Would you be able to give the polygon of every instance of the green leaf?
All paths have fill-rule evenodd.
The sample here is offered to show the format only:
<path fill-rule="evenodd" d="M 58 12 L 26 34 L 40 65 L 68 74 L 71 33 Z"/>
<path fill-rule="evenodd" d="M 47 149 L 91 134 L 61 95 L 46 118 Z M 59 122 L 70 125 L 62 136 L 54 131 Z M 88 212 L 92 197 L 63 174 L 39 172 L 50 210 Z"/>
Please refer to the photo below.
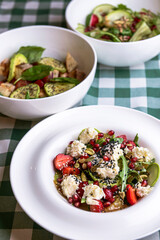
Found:
<path fill-rule="evenodd" d="M 125 5 L 123 4 L 118 4 L 117 9 L 121 10 L 125 10 L 130 12 L 131 14 L 133 11 Z"/>
<path fill-rule="evenodd" d="M 89 26 L 90 24 L 90 22 L 92 14 L 93 13 L 89 14 L 86 18 L 85 26 Z"/>
<path fill-rule="evenodd" d="M 54 78 L 49 81 L 62 82 L 63 82 L 66 83 L 64 82 L 70 83 L 74 83 L 72 84 L 78 85 L 80 82 L 78 79 L 65 77 L 57 77 L 59 78 Z"/>
<path fill-rule="evenodd" d="M 21 47 L 18 51 L 18 53 L 20 53 L 24 55 L 28 60 L 29 63 L 38 62 L 40 59 L 44 50 L 46 49 L 41 47 L 35 46 L 24 46 L 26 47 Z"/>
<path fill-rule="evenodd" d="M 97 140 L 96 143 L 100 145 L 102 145 L 104 141 L 105 143 L 106 139 L 105 138 L 101 138 Z"/>
<path fill-rule="evenodd" d="M 85 26 L 84 25 L 79 23 L 77 28 L 76 29 L 77 31 L 84 34 L 85 32 Z"/>
<path fill-rule="evenodd" d="M 88 184 L 93 184 L 93 181 L 90 181 L 89 179 Z"/>
<path fill-rule="evenodd" d="M 111 138 L 110 142 L 111 141 L 117 142 L 118 141 L 120 145 L 122 143 L 124 139 L 122 138 Z"/>
<path fill-rule="evenodd" d="M 103 36 L 106 35 L 110 37 L 111 37 L 112 41 L 115 42 L 121 42 L 119 38 L 115 35 L 109 32 L 107 32 L 99 30 L 95 30 L 85 33 L 85 35 L 89 35 L 89 36 L 94 38 L 99 39 Z"/>
<path fill-rule="evenodd" d="M 53 69 L 53 67 L 46 65 L 37 65 L 35 66 L 34 66 L 24 71 L 21 76 L 21 79 L 29 81 L 33 81 L 44 78 L 45 77 L 49 75 L 50 71 L 54 70 Z"/>
<path fill-rule="evenodd" d="M 54 180 L 57 181 L 57 178 L 58 180 L 61 176 L 61 173 L 56 171 L 54 176 Z"/>
<path fill-rule="evenodd" d="M 123 156 L 119 157 L 122 159 L 122 169 L 120 173 L 119 174 L 119 175 L 121 179 L 121 192 L 123 192 L 124 191 L 126 187 L 126 183 L 128 176 L 128 170 L 129 170 L 126 158 Z"/>
<path fill-rule="evenodd" d="M 137 144 L 135 145 L 139 147 L 138 141 L 139 139 L 138 133 L 137 133 L 134 139 L 134 143 Z"/>
<path fill-rule="evenodd" d="M 25 99 L 30 99 L 29 89 L 26 94 Z"/>
<path fill-rule="evenodd" d="M 83 197 L 81 200 L 81 203 L 85 203 L 86 201 L 85 197 L 84 199 Z"/>

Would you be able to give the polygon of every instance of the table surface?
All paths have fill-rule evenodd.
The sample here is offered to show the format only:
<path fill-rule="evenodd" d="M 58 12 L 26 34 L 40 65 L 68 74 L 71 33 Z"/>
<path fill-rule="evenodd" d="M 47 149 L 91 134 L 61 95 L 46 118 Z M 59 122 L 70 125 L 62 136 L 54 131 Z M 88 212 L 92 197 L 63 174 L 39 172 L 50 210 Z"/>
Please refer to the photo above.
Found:
<path fill-rule="evenodd" d="M 95 78 L 91 87 L 82 102 L 82 105 L 93 105 L 102 104 L 123 106 L 136 109 L 147 113 L 160 119 L 160 55 L 147 62 L 138 66 L 127 68 L 114 68 L 98 64 Z M 9 177 L 9 171 L 12 155 L 17 145 L 22 138 L 32 127 L 35 123 L 34 122 L 22 121 L 9 118 L 1 114 L 0 117 L 0 240 L 41 240 L 62 239 L 62 238 L 46 231 L 30 219 L 22 210 L 14 197 L 11 187 Z M 53 25 L 66 27 L 64 15 L 66 7 L 70 0 L 59 0 L 55 1 L 45 0 L 35 1 L 19 0 L 0 0 L 0 33 L 18 27 L 30 25 Z M 143 238 L 143 240 L 159 240 L 159 231 L 147 237 Z"/>

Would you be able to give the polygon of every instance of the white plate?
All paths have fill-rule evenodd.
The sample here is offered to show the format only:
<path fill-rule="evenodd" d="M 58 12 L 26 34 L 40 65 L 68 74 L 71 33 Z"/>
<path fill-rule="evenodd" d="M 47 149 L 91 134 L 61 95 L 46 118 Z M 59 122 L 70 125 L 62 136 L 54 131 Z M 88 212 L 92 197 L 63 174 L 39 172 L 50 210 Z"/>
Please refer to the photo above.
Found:
<path fill-rule="evenodd" d="M 57 153 L 63 152 L 67 144 L 72 140 L 76 138 L 81 130 L 86 127 L 95 127 L 103 132 L 109 129 L 115 130 L 117 134 L 125 134 L 133 139 L 137 132 L 140 138 L 140 145 L 150 148 L 155 155 L 158 163 L 160 164 L 159 137 L 160 135 L 160 121 L 148 115 L 138 111 L 122 107 L 104 106 L 98 106 L 92 106 L 75 108 L 52 116 L 44 120 L 31 129 L 24 137 L 18 145 L 14 153 L 11 164 L 10 173 L 11 184 L 16 198 L 23 209 L 34 221 L 49 231 L 70 239 L 100 239 L 123 240 L 136 239 L 145 236 L 154 232 L 160 228 L 160 210 L 159 206 L 160 198 L 160 181 L 157 182 L 155 187 L 151 193 L 137 204 L 124 210 L 110 213 L 94 213 L 81 210 L 70 205 L 64 198 L 60 196 L 55 187 L 53 181 L 54 176 L 53 159 Z"/>

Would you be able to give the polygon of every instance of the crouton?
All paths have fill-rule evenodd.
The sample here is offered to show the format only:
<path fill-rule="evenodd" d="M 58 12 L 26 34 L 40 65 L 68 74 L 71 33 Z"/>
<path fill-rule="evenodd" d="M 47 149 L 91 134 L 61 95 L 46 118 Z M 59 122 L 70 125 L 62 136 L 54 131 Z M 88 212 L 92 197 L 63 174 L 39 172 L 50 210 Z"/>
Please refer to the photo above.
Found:
<path fill-rule="evenodd" d="M 14 91 L 15 87 L 13 84 L 6 82 L 1 84 L 0 85 L 0 94 L 3 96 L 9 97 L 12 92 Z"/>
<path fill-rule="evenodd" d="M 66 67 L 68 72 L 72 72 L 78 65 L 77 61 L 72 57 L 70 53 L 67 53 L 66 60 Z"/>

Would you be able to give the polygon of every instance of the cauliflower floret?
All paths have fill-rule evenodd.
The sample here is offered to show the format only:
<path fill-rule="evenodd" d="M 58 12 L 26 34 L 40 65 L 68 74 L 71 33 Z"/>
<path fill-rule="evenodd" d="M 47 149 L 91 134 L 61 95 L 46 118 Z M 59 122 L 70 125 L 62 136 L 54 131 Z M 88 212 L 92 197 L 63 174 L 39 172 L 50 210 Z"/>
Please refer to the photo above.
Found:
<path fill-rule="evenodd" d="M 61 183 L 62 190 L 64 195 L 68 198 L 73 196 L 76 192 L 76 191 L 78 188 L 79 184 L 79 180 L 73 175 L 68 175 L 70 176 L 66 176 Z"/>
<path fill-rule="evenodd" d="M 76 140 L 71 143 L 73 144 L 71 144 L 67 147 L 66 154 L 68 154 L 72 156 L 73 157 L 77 158 L 81 156 L 84 152 L 84 151 L 86 148 L 86 146 L 81 142 L 77 140 Z"/>
<path fill-rule="evenodd" d="M 104 196 L 105 198 L 105 195 L 103 191 L 103 189 L 96 185 L 90 184 L 88 185 L 83 188 L 84 190 L 83 198 L 86 198 L 86 203 L 89 205 L 98 205 L 98 202 L 95 200 L 99 200 L 103 198 Z"/>
<path fill-rule="evenodd" d="M 112 179 L 114 179 L 118 173 L 119 171 L 119 167 L 117 161 L 112 161 L 112 164 L 108 167 L 106 166 L 102 167 L 98 167 L 96 170 L 96 171 L 101 178 L 106 179 L 104 178 L 108 177 Z"/>
<path fill-rule="evenodd" d="M 87 144 L 90 140 L 95 138 L 95 137 L 98 133 L 94 128 L 90 127 L 89 127 L 85 129 L 83 129 L 85 130 L 81 132 L 79 136 L 79 139 L 82 143 Z"/>
<path fill-rule="evenodd" d="M 140 147 L 134 147 L 132 151 L 132 156 L 137 158 L 139 159 L 143 158 L 145 162 L 146 161 L 151 161 L 154 157 L 154 156 L 150 150 L 146 148 Z"/>
<path fill-rule="evenodd" d="M 136 190 L 136 194 L 137 196 L 142 198 L 142 197 L 146 196 L 151 192 L 152 188 L 152 187 L 149 186 L 151 185 L 147 185 L 146 187 L 141 186 L 141 183 L 138 183 Z"/>

